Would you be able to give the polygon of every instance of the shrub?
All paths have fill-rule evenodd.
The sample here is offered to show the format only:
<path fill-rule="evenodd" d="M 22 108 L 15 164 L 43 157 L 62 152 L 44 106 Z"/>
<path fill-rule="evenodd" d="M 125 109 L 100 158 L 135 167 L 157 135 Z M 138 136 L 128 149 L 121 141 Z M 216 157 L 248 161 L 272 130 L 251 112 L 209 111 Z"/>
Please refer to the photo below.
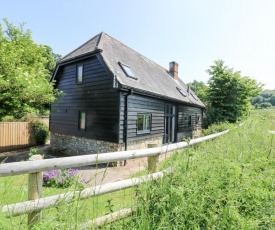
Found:
<path fill-rule="evenodd" d="M 49 137 L 49 132 L 48 128 L 42 121 L 35 119 L 34 119 L 30 121 L 34 134 L 35 139 L 37 144 L 40 145 L 45 145 Z"/>
<path fill-rule="evenodd" d="M 78 170 L 76 169 L 70 168 L 72 169 L 53 170 L 47 171 L 43 173 L 43 185 L 48 187 L 65 188 L 66 188 L 78 182 L 78 175 L 77 177 Z"/>
<path fill-rule="evenodd" d="M 210 125 L 206 130 L 205 128 L 202 132 L 202 136 L 206 136 L 212 134 L 224 131 L 228 129 L 229 129 L 230 124 L 227 122 L 223 122 L 221 123 L 217 123 Z"/>
<path fill-rule="evenodd" d="M 17 122 L 18 120 L 12 116 L 6 116 L 2 118 L 2 122 Z"/>

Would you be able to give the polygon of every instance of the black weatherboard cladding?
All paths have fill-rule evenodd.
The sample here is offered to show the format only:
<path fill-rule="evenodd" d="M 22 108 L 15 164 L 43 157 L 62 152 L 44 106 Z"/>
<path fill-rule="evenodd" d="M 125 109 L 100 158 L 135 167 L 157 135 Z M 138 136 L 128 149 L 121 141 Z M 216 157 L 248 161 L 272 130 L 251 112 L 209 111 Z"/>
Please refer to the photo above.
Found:
<path fill-rule="evenodd" d="M 133 94 L 128 97 L 128 136 L 128 141 L 139 140 L 150 137 L 158 136 L 162 136 L 164 133 L 164 102 L 165 101 L 149 97 Z M 151 114 L 152 116 L 151 132 L 148 134 L 137 134 L 137 114 L 146 114 Z M 125 120 L 124 121 L 125 109 L 125 93 L 121 93 L 121 105 L 120 109 L 119 142 L 123 144 L 123 135 Z"/>
<path fill-rule="evenodd" d="M 102 65 L 96 57 L 84 61 L 66 65 L 59 72 L 57 78 L 57 83 L 56 87 L 65 93 L 61 103 L 54 103 L 51 107 L 51 131 L 63 134 L 79 136 L 94 139 L 104 140 L 112 142 L 118 142 L 118 126 L 119 114 L 118 110 L 119 106 L 119 93 L 112 89 L 113 79 L 110 75 L 108 75 Z M 86 111 L 86 131 L 78 131 L 78 121 L 79 111 Z M 83 84 L 76 84 L 76 66 L 83 63 Z"/>

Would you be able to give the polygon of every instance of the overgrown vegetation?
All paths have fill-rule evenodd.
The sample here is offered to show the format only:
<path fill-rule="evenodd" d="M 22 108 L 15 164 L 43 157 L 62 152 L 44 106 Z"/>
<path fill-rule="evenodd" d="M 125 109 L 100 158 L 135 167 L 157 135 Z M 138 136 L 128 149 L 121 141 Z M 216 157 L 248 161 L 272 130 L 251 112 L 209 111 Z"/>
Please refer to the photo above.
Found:
<path fill-rule="evenodd" d="M 224 136 L 214 140 L 203 143 L 177 153 L 166 166 L 174 167 L 174 173 L 160 180 L 152 182 L 143 188 L 150 193 L 150 199 L 139 193 L 138 211 L 130 218 L 105 227 L 104 229 L 275 229 L 274 207 L 275 203 L 275 181 L 274 177 L 275 169 L 275 135 L 268 133 L 268 130 L 275 130 L 275 114 L 267 111 L 257 112 L 242 125 Z"/>
<path fill-rule="evenodd" d="M 235 124 L 231 124 L 228 122 L 224 122 L 222 123 L 218 123 L 210 125 L 208 128 L 203 130 L 202 132 L 202 136 L 206 136 L 212 134 L 224 131 L 229 129 L 233 127 L 234 127 Z"/>
<path fill-rule="evenodd" d="M 274 209 L 275 203 L 275 181 L 274 177 L 275 169 L 275 135 L 267 130 L 275 130 L 275 114 L 270 110 L 257 110 L 242 125 L 235 128 L 230 128 L 230 132 L 216 139 L 208 141 L 178 152 L 163 165 L 164 168 L 173 167 L 174 173 L 151 183 L 126 190 L 82 201 L 78 200 L 70 204 L 43 211 L 42 222 L 34 229 L 66 229 L 70 228 L 79 229 L 79 224 L 89 220 L 94 217 L 109 213 L 124 207 L 137 206 L 137 211 L 130 217 L 112 224 L 104 226 L 100 229 L 250 229 L 275 229 L 275 223 Z M 12 177 L 0 178 L 0 206 L 8 203 L 12 203 L 27 199 L 26 189 L 27 185 L 26 175 Z M 4 229 L 26 229 L 26 216 L 17 217 L 6 219 L 0 215 L 0 226 Z M 66 192 L 67 189 L 45 187 L 42 196 Z M 74 190 L 73 184 L 68 190 Z M 15 184 L 10 180 L 16 180 Z"/>

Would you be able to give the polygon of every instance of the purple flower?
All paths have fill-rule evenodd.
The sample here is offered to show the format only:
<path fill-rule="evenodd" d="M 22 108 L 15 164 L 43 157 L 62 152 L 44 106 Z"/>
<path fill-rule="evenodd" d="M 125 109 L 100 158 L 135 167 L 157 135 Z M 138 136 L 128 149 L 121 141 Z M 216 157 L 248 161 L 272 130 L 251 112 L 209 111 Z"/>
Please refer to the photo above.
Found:
<path fill-rule="evenodd" d="M 76 179 L 77 181 L 77 176 L 78 170 L 76 169 L 70 168 L 72 169 L 55 170 L 45 171 L 43 175 L 43 185 L 53 187 L 69 187 Z"/>

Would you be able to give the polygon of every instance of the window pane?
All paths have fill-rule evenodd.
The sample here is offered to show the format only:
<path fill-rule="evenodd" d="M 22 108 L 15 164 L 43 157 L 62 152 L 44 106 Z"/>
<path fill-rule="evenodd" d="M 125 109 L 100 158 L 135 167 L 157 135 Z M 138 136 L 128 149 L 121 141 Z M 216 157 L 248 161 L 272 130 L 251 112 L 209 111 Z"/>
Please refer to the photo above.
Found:
<path fill-rule="evenodd" d="M 77 69 L 77 82 L 80 83 L 82 82 L 83 78 L 83 66 L 81 65 L 82 66 L 78 66 Z"/>
<path fill-rule="evenodd" d="M 137 129 L 138 131 L 142 131 L 143 129 L 143 115 L 138 115 L 137 125 Z"/>
<path fill-rule="evenodd" d="M 151 121 L 150 117 L 152 116 L 149 115 L 145 115 L 145 125 L 144 129 L 146 130 L 150 130 L 150 129 L 151 123 L 150 125 Z"/>
<path fill-rule="evenodd" d="M 130 67 L 129 67 L 125 65 L 121 64 L 122 67 L 126 73 L 127 76 L 130 77 L 134 77 L 135 79 L 135 76 Z"/>
<path fill-rule="evenodd" d="M 81 130 L 85 130 L 86 122 L 86 112 L 81 112 L 80 115 L 80 128 Z"/>

